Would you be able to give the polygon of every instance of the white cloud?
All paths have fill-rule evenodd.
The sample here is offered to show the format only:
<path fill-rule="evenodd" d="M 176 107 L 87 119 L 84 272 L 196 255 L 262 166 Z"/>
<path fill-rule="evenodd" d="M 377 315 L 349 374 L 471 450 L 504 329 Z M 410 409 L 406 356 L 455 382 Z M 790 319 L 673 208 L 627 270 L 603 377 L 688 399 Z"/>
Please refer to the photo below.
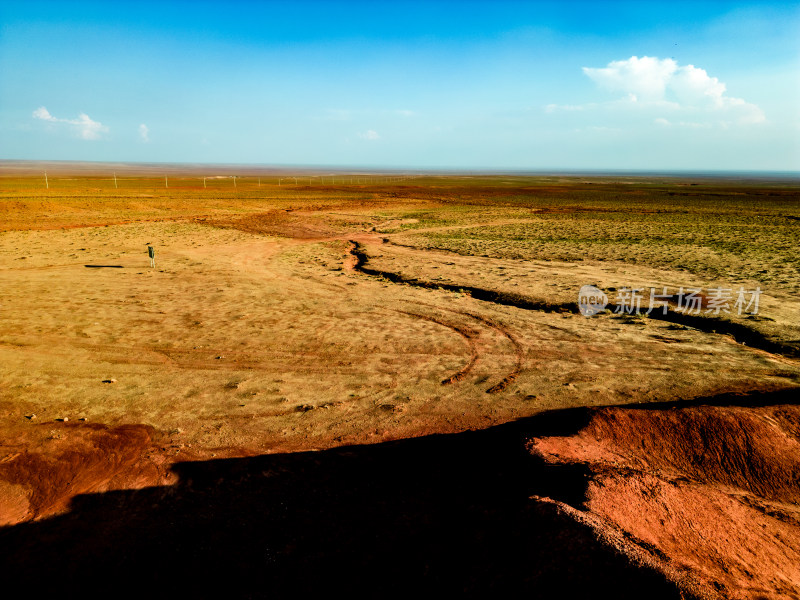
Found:
<path fill-rule="evenodd" d="M 40 107 L 33 112 L 33 117 L 37 119 L 54 122 L 58 120 L 53 117 L 45 107 Z"/>
<path fill-rule="evenodd" d="M 365 132 L 357 134 L 361 139 L 370 140 L 376 140 L 380 139 L 379 134 L 374 130 L 368 130 Z"/>
<path fill-rule="evenodd" d="M 625 60 L 613 61 L 603 68 L 583 67 L 583 72 L 603 89 L 621 95 L 617 100 L 601 104 L 567 105 L 547 105 L 544 112 L 572 111 L 602 108 L 608 110 L 641 111 L 649 115 L 657 124 L 666 125 L 665 114 L 681 113 L 702 120 L 704 124 L 716 123 L 724 127 L 733 124 L 741 125 L 762 123 L 766 121 L 763 111 L 757 106 L 742 99 L 726 95 L 726 86 L 718 78 L 709 76 L 705 70 L 690 64 L 682 66 L 672 59 L 633 56 Z M 699 125 L 697 121 L 692 121 L 693 126 Z"/>
<path fill-rule="evenodd" d="M 660 60 L 656 58 L 644 56 L 640 59 L 634 56 L 627 60 L 619 61 L 613 61 L 605 68 L 592 68 L 584 67 L 582 71 L 602 87 L 612 92 L 621 91 L 638 99 L 649 100 L 663 99 L 668 81 L 677 68 L 677 64 L 671 59 Z"/>
<path fill-rule="evenodd" d="M 579 105 L 564 105 L 550 104 L 545 107 L 545 112 L 549 113 L 553 113 L 559 111 L 581 111 L 593 108 L 597 105 L 593 104 Z"/>
<path fill-rule="evenodd" d="M 378 116 L 384 117 L 387 116 L 409 118 L 418 116 L 419 112 L 408 109 L 351 109 L 329 108 L 324 110 L 321 114 L 317 114 L 313 118 L 318 120 L 333 121 L 352 121 L 356 119 L 371 118 Z"/>
<path fill-rule="evenodd" d="M 102 133 L 108 132 L 108 128 L 101 123 L 93 120 L 86 113 L 80 113 L 77 119 L 69 119 L 57 118 L 50 114 L 46 108 L 43 106 L 32 112 L 33 118 L 55 123 L 65 123 L 73 126 L 76 135 L 82 139 L 89 140 L 93 140 L 100 139 Z"/>
<path fill-rule="evenodd" d="M 144 124 L 140 124 L 138 128 L 139 133 L 140 137 L 143 142 L 149 142 L 149 128 Z"/>
<path fill-rule="evenodd" d="M 347 109 L 325 109 L 325 110 L 322 116 L 316 117 L 322 120 L 339 121 L 347 121 L 352 120 L 354 111 Z"/>
<path fill-rule="evenodd" d="M 672 74 L 669 81 L 670 89 L 675 95 L 679 102 L 687 104 L 694 104 L 709 102 L 716 106 L 722 106 L 726 86 L 715 77 L 710 77 L 704 69 L 697 68 L 693 65 L 688 65 L 676 69 Z"/>
<path fill-rule="evenodd" d="M 690 122 L 682 121 L 678 123 L 678 125 L 685 128 L 698 129 L 709 129 L 713 126 L 711 123 L 699 122 Z"/>
<path fill-rule="evenodd" d="M 89 116 L 84 113 L 81 113 L 77 120 L 69 120 L 68 122 L 77 126 L 79 136 L 83 139 L 92 140 L 99 139 L 101 133 L 107 132 L 108 128 L 104 126 L 99 122 L 93 121 Z"/>

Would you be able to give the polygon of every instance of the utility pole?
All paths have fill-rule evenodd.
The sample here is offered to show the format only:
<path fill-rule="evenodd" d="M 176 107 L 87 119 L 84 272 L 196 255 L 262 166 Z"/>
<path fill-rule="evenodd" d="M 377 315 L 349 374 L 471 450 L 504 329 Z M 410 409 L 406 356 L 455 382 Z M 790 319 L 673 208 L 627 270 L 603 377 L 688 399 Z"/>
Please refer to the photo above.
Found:
<path fill-rule="evenodd" d="M 49 189 L 49 183 L 47 178 L 47 174 L 48 173 L 44 172 L 46 185 L 46 189 Z"/>

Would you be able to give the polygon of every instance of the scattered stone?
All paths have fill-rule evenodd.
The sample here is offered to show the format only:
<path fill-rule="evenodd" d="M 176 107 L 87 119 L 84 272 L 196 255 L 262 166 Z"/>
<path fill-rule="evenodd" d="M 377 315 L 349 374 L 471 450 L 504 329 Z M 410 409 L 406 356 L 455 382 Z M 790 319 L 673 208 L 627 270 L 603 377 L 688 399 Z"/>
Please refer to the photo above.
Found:
<path fill-rule="evenodd" d="M 84 422 L 88 420 L 87 417 L 83 417 L 79 418 L 80 421 L 84 421 Z"/>
<path fill-rule="evenodd" d="M 296 410 L 299 412 L 307 412 L 315 409 L 316 408 L 314 405 L 308 404 L 302 404 L 304 405 L 299 405 Z"/>
<path fill-rule="evenodd" d="M 110 384 L 116 383 L 117 381 L 118 380 L 112 378 L 110 379 L 106 379 L 102 381 L 103 383 Z"/>
<path fill-rule="evenodd" d="M 67 417 L 63 417 L 65 418 L 56 419 L 57 421 L 64 422 L 68 422 L 69 420 L 69 418 Z"/>
<path fill-rule="evenodd" d="M 35 414 L 31 414 L 29 415 L 25 415 L 25 418 L 31 420 L 35 420 L 37 417 L 37 415 Z"/>
<path fill-rule="evenodd" d="M 216 360 L 219 360 L 224 358 L 224 356 L 220 355 L 215 357 Z"/>

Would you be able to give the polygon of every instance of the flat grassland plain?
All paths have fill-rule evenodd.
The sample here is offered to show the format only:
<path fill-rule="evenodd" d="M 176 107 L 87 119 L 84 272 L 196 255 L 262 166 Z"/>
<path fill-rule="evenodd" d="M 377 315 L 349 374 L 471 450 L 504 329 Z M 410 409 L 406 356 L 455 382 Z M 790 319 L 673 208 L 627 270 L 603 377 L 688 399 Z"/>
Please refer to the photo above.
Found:
<path fill-rule="evenodd" d="M 796 180 L 605 176 L 329 175 L 222 171 L 213 177 L 188 168 L 154 176 L 121 166 L 115 175 L 51 169 L 49 179 L 6 173 L 0 180 L 0 519 L 3 569 L 59 586 L 93 572 L 127 576 L 128 583 L 207 595 L 218 585 L 238 597 L 331 590 L 481 594 L 525 590 L 537 597 L 591 594 L 608 587 L 618 597 L 797 598 L 800 585 L 800 258 L 800 189 Z M 608 294 L 608 309 L 588 318 L 578 312 L 578 291 L 591 284 Z M 677 306 L 690 290 L 698 290 L 694 314 Z M 641 314 L 624 303 L 631 289 L 641 290 Z M 651 287 L 661 300 L 647 316 Z M 155 268 L 151 268 L 146 245 L 155 247 Z M 719 289 L 731 292 L 722 307 Z"/>

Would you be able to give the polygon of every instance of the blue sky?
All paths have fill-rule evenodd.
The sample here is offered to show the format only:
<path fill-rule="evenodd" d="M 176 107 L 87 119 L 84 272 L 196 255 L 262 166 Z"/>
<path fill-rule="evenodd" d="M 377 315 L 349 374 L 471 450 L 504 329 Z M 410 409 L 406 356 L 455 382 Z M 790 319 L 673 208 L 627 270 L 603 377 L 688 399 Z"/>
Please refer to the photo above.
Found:
<path fill-rule="evenodd" d="M 362 167 L 495 169 L 752 170 L 800 170 L 800 3 L 756 2 L 247 2 L 4 2 L 0 6 L 0 159 L 245 163 Z"/>

